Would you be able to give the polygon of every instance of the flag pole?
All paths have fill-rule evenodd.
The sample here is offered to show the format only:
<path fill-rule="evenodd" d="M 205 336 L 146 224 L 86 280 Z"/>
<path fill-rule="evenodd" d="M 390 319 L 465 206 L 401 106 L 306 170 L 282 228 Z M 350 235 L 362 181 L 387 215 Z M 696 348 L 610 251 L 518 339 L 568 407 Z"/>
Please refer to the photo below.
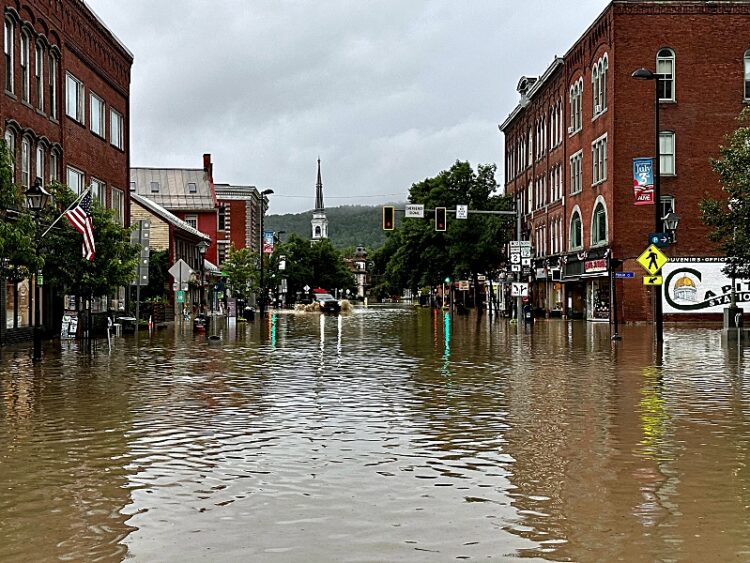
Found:
<path fill-rule="evenodd" d="M 62 218 L 65 214 L 82 200 L 85 195 L 91 190 L 92 184 L 87 187 L 78 197 L 74 202 L 70 204 L 66 210 L 54 221 L 50 225 L 42 234 L 40 238 L 43 238 Z"/>

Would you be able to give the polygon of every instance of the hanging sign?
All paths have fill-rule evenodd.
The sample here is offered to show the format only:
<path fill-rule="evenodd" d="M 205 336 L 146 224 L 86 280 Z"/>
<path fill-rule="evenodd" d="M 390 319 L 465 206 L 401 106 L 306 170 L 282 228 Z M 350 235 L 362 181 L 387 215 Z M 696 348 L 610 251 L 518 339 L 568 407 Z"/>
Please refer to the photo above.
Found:
<path fill-rule="evenodd" d="M 654 204 L 654 185 L 653 162 L 653 158 L 635 158 L 633 161 L 633 185 L 634 189 L 635 205 L 650 205 Z"/>
<path fill-rule="evenodd" d="M 273 253 L 274 245 L 274 231 L 263 231 L 263 247 L 262 249 L 264 254 L 269 254 Z"/>

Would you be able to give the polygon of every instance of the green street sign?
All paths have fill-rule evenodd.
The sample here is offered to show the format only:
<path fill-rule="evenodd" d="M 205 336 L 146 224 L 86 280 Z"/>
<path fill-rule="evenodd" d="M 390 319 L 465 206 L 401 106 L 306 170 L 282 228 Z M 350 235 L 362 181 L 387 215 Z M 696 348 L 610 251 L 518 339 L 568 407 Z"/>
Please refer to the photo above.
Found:
<path fill-rule="evenodd" d="M 176 291 L 176 302 L 179 303 L 184 303 L 185 301 L 185 291 L 179 290 L 180 291 Z"/>

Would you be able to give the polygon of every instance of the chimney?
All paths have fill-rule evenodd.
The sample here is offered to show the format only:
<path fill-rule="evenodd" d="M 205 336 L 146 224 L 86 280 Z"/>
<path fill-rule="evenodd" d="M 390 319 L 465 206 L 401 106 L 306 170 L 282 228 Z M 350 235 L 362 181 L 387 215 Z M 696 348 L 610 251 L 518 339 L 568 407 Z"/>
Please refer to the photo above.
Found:
<path fill-rule="evenodd" d="M 203 154 L 203 170 L 207 173 L 209 180 L 213 181 L 213 165 L 211 161 L 211 154 Z"/>

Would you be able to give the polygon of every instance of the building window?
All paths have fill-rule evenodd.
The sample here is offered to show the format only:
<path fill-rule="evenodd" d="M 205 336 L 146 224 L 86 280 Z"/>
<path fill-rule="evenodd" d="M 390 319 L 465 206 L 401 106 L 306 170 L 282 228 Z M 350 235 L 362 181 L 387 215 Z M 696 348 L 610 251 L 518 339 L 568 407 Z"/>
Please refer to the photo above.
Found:
<path fill-rule="evenodd" d="M 15 135 L 12 130 L 8 129 L 5 133 L 5 140 L 10 157 L 11 173 L 11 182 L 15 184 L 16 157 L 16 152 Z"/>
<path fill-rule="evenodd" d="M 37 108 L 42 111 L 44 111 L 44 84 L 43 75 L 44 48 L 41 44 L 37 44 L 35 52 L 35 84 L 37 99 Z"/>
<path fill-rule="evenodd" d="M 569 135 L 578 131 L 582 128 L 582 104 L 583 82 L 583 78 L 581 78 L 570 88 L 570 120 Z"/>
<path fill-rule="evenodd" d="M 605 111 L 607 106 L 607 97 L 606 93 L 607 87 L 608 57 L 606 54 L 599 59 L 592 69 L 592 87 L 593 117 L 595 118 Z"/>
<path fill-rule="evenodd" d="M 125 199 L 124 192 L 118 188 L 112 187 L 111 191 L 112 203 L 112 208 L 115 212 L 115 220 L 121 225 L 125 225 Z"/>
<path fill-rule="evenodd" d="M 110 124 L 110 141 L 112 145 L 122 150 L 124 145 L 123 140 L 123 115 L 110 108 L 111 123 Z"/>
<path fill-rule="evenodd" d="M 750 50 L 746 50 L 744 54 L 744 100 L 750 100 Z"/>
<path fill-rule="evenodd" d="M 105 120 L 106 116 L 105 111 L 105 105 L 102 99 L 90 92 L 90 128 L 93 133 L 103 138 L 105 137 Z"/>
<path fill-rule="evenodd" d="M 83 172 L 71 167 L 67 167 L 67 185 L 72 191 L 78 195 L 80 195 L 82 191 L 84 184 L 84 176 Z"/>
<path fill-rule="evenodd" d="M 665 48 L 658 51 L 656 65 L 656 73 L 658 77 L 658 96 L 660 101 L 675 101 L 675 90 L 674 86 L 675 78 L 675 54 L 673 50 L 669 48 Z"/>
<path fill-rule="evenodd" d="M 186 215 L 185 218 L 185 222 L 190 226 L 195 229 L 197 229 L 198 219 L 197 215 Z"/>
<path fill-rule="evenodd" d="M 675 213 L 675 198 L 672 196 L 661 196 L 660 200 L 661 206 L 661 217 L 662 219 L 660 232 L 668 232 L 662 218 L 666 217 L 670 213 Z"/>
<path fill-rule="evenodd" d="M 577 208 L 572 215 L 570 226 L 570 249 L 573 250 L 582 248 L 583 233 L 580 213 Z"/>
<path fill-rule="evenodd" d="M 222 231 L 226 230 L 226 206 L 220 206 L 218 210 L 218 230 Z"/>
<path fill-rule="evenodd" d="M 592 245 L 596 245 L 605 244 L 607 241 L 607 223 L 606 210 L 603 202 L 599 201 L 594 210 L 592 218 L 592 239 L 591 241 Z"/>
<path fill-rule="evenodd" d="M 582 191 L 582 151 L 580 151 L 570 158 L 571 187 L 571 194 L 576 194 Z"/>
<path fill-rule="evenodd" d="M 187 182 L 187 192 L 190 194 L 196 194 L 197 192 L 197 184 L 193 182 L 189 182 L 188 184 Z"/>
<path fill-rule="evenodd" d="M 592 143 L 592 161 L 593 179 L 592 184 L 595 185 L 604 181 L 607 177 L 607 137 L 606 134 L 602 137 L 601 137 Z"/>
<path fill-rule="evenodd" d="M 30 179 L 30 172 L 31 144 L 28 138 L 24 137 L 22 140 L 21 149 L 21 188 L 28 189 L 31 184 Z"/>
<path fill-rule="evenodd" d="M 135 181 L 131 181 L 129 184 L 129 191 L 132 192 L 136 192 L 136 183 Z"/>
<path fill-rule="evenodd" d="M 83 83 L 69 73 L 66 76 L 66 115 L 81 123 L 84 123 L 84 90 Z"/>
<path fill-rule="evenodd" d="M 56 53 L 50 53 L 49 62 L 49 98 L 50 108 L 49 112 L 52 119 L 58 119 L 58 104 L 57 87 L 59 62 Z"/>
<path fill-rule="evenodd" d="M 46 158 L 46 154 L 45 149 L 41 146 L 37 146 L 36 153 L 35 163 L 36 177 L 44 181 L 45 176 L 44 171 L 44 167 Z"/>
<path fill-rule="evenodd" d="M 660 145 L 660 161 L 659 163 L 661 176 L 670 175 L 675 175 L 675 132 L 661 131 L 659 135 Z"/>
<path fill-rule="evenodd" d="M 14 93 L 14 53 L 15 31 L 15 25 L 13 21 L 6 19 L 5 22 L 4 43 L 5 63 L 5 90 L 11 93 Z"/>
<path fill-rule="evenodd" d="M 59 181 L 60 159 L 59 153 L 54 149 L 50 154 L 50 181 Z"/>
<path fill-rule="evenodd" d="M 154 181 L 150 182 L 150 189 L 151 193 L 159 193 L 160 189 L 160 185 L 158 181 Z"/>
<path fill-rule="evenodd" d="M 28 34 L 25 32 L 21 32 L 21 42 L 20 61 L 22 85 L 22 100 L 29 103 L 30 97 L 30 40 Z"/>
<path fill-rule="evenodd" d="M 93 198 L 100 202 L 102 206 L 106 205 L 106 187 L 105 183 L 99 180 L 95 179 L 91 179 L 91 190 Z"/>

